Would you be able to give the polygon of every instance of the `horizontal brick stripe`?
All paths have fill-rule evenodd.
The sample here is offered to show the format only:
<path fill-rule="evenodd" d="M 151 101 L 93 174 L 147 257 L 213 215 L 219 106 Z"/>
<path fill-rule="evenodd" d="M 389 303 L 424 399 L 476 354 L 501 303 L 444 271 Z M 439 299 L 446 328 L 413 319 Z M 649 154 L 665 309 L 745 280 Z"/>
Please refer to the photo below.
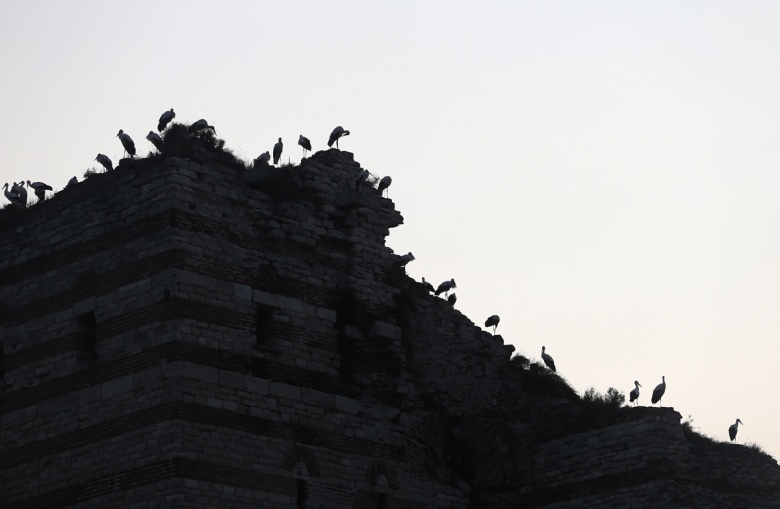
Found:
<path fill-rule="evenodd" d="M 91 480 L 78 479 L 75 484 L 8 504 L 2 503 L 1 508 L 12 508 L 26 507 L 38 509 L 58 509 L 84 502 L 96 497 L 119 491 L 123 491 L 167 479 L 184 478 L 216 483 L 221 483 L 261 492 L 279 493 L 280 489 L 286 489 L 285 495 L 290 496 L 295 493 L 296 485 L 295 479 L 281 476 L 254 472 L 243 469 L 183 458 L 175 458 L 170 460 L 165 460 Z"/>
<path fill-rule="evenodd" d="M 262 359 L 251 359 L 243 355 L 202 346 L 177 342 L 170 342 L 103 365 L 98 359 L 96 366 L 87 368 L 80 372 L 48 381 L 33 387 L 22 389 L 16 392 L 8 392 L 0 398 L 0 414 L 38 403 L 46 399 L 61 396 L 89 385 L 94 385 L 105 382 L 155 366 L 162 362 L 186 361 L 202 365 L 246 374 L 251 372 L 256 376 L 303 387 L 310 387 L 340 395 L 347 395 L 348 391 L 339 380 L 326 374 Z"/>
<path fill-rule="evenodd" d="M 72 245 L 66 246 L 46 255 L 33 258 L 25 262 L 9 267 L 3 271 L 0 285 L 9 285 L 28 278 L 32 275 L 43 274 L 78 262 L 86 258 L 114 250 L 119 246 L 136 242 L 139 238 L 151 234 L 158 234 L 170 226 L 181 222 L 181 217 L 186 213 L 176 210 L 168 210 L 159 214 L 139 219 L 135 222 L 112 229 L 103 234 Z"/>
<path fill-rule="evenodd" d="M 4 449 L 0 458 L 0 471 L 6 470 L 31 459 L 60 453 L 103 440 L 109 440 L 120 435 L 161 422 L 174 421 L 190 424 L 196 423 L 239 431 L 255 435 L 281 439 L 311 446 L 324 448 L 346 453 L 399 460 L 406 455 L 403 447 L 377 443 L 364 439 L 331 433 L 297 424 L 284 423 L 190 403 L 172 402 L 135 412 L 131 415 L 113 419 L 87 427 L 20 446 Z M 193 435 L 192 431 L 184 431 L 182 438 L 186 444 L 187 437 Z"/>
<path fill-rule="evenodd" d="M 183 299 L 171 298 L 132 311 L 121 316 L 110 318 L 97 324 L 98 342 L 103 341 L 122 333 L 135 330 L 144 325 L 157 322 L 182 318 L 187 318 L 211 324 L 237 329 L 253 327 L 253 317 L 238 313 L 224 308 L 198 303 Z M 68 334 L 58 339 L 13 352 L 6 355 L 6 370 L 23 366 L 29 363 L 42 360 L 65 352 L 69 346 L 75 348 L 77 341 L 77 334 Z"/>
<path fill-rule="evenodd" d="M 80 343 L 78 333 L 71 333 L 63 335 L 55 340 L 29 347 L 6 355 L 4 361 L 4 368 L 6 372 L 10 371 L 34 362 L 63 354 L 70 351 L 76 350 Z"/>

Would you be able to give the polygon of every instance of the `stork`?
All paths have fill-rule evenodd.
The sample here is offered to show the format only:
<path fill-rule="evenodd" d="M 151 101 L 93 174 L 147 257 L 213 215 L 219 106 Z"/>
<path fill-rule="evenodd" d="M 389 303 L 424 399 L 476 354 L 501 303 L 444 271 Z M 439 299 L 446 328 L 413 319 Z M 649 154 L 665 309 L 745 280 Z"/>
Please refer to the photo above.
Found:
<path fill-rule="evenodd" d="M 299 135 L 299 137 L 298 144 L 302 147 L 303 151 L 303 157 L 305 157 L 307 151 L 311 151 L 311 144 L 310 140 L 302 135 Z"/>
<path fill-rule="evenodd" d="M 555 364 L 553 359 L 549 354 L 545 353 L 545 346 L 543 346 L 541 356 L 546 366 L 554 372 L 558 372 L 556 370 Z"/>
<path fill-rule="evenodd" d="M 146 139 L 148 140 L 156 147 L 159 152 L 163 152 L 163 146 L 164 146 L 162 138 L 156 133 L 151 131 L 147 134 Z"/>
<path fill-rule="evenodd" d="M 493 327 L 494 331 L 494 335 L 495 335 L 496 329 L 500 321 L 500 317 L 497 315 L 491 315 L 486 321 L 485 323 L 485 327 Z"/>
<path fill-rule="evenodd" d="M 651 398 L 651 403 L 654 404 L 661 401 L 661 399 L 665 392 L 666 386 L 665 380 L 665 376 L 662 376 L 662 383 L 656 386 L 656 387 L 653 391 Z"/>
<path fill-rule="evenodd" d="M 283 149 L 282 137 L 278 138 L 278 142 L 274 145 L 273 150 L 273 165 L 277 165 L 281 156 Z"/>
<path fill-rule="evenodd" d="M 360 188 L 366 181 L 370 175 L 370 174 L 367 169 L 363 169 L 360 173 L 357 180 L 356 181 L 356 190 L 360 191 Z"/>
<path fill-rule="evenodd" d="M 267 165 L 271 158 L 270 153 L 267 151 L 258 156 L 254 161 L 254 165 L 257 166 Z"/>
<path fill-rule="evenodd" d="M 170 110 L 163 113 L 159 119 L 158 126 L 158 132 L 162 132 L 166 128 L 167 124 L 171 122 L 175 117 L 175 113 L 172 107 Z"/>
<path fill-rule="evenodd" d="M 205 129 L 211 129 L 216 136 L 216 131 L 214 127 L 208 123 L 205 119 L 200 119 L 189 126 L 188 131 L 191 135 Z"/>
<path fill-rule="evenodd" d="M 44 183 L 40 182 L 30 182 L 28 179 L 27 186 L 33 188 L 36 196 L 40 202 L 45 200 L 45 191 L 52 191 L 53 189 L 52 187 Z"/>
<path fill-rule="evenodd" d="M 12 187 L 12 191 L 15 191 L 19 197 L 19 199 L 25 208 L 27 204 L 27 198 L 28 194 L 25 185 L 25 181 L 21 181 L 17 184 L 16 182 Z"/>
<path fill-rule="evenodd" d="M 739 424 L 743 424 L 741 420 L 736 418 L 736 422 L 728 428 L 729 437 L 731 441 L 735 441 L 736 439 Z"/>
<path fill-rule="evenodd" d="M 428 282 L 426 281 L 424 277 L 422 277 L 422 279 L 421 283 L 426 290 L 430 293 L 434 293 L 435 291 L 434 287 Z"/>
<path fill-rule="evenodd" d="M 328 142 L 328 147 L 332 147 L 333 143 L 335 142 L 337 149 L 339 148 L 338 141 L 340 137 L 346 136 L 350 135 L 350 131 L 344 130 L 342 126 L 338 126 L 334 128 L 330 136 Z"/>
<path fill-rule="evenodd" d="M 101 153 L 99 153 L 96 158 L 95 160 L 101 164 L 105 169 L 107 171 L 112 171 L 113 169 L 113 165 L 111 160 L 105 155 Z"/>
<path fill-rule="evenodd" d="M 631 402 L 635 403 L 635 405 L 638 405 L 638 399 L 640 392 L 639 387 L 641 387 L 641 384 L 637 381 L 634 382 L 635 387 L 634 389 L 630 391 L 629 395 L 630 401 Z"/>
<path fill-rule="evenodd" d="M 5 183 L 4 188 L 4 194 L 7 199 L 13 204 L 21 206 L 26 205 L 21 200 L 20 196 L 15 192 L 8 190 L 9 183 Z"/>
<path fill-rule="evenodd" d="M 442 293 L 445 293 L 445 296 L 448 295 L 448 292 L 456 287 L 456 284 L 453 278 L 449 281 L 446 281 L 441 283 L 436 290 L 435 293 L 436 297 Z"/>
<path fill-rule="evenodd" d="M 456 302 L 457 298 L 456 294 L 452 293 L 454 294 L 448 296 L 447 301 L 451 306 L 454 306 Z"/>
<path fill-rule="evenodd" d="M 392 178 L 389 176 L 384 176 L 380 181 L 378 186 L 378 190 L 380 195 L 381 196 L 384 190 L 385 190 L 390 186 L 392 182 Z M 389 193 L 388 191 L 388 195 L 389 197 Z"/>
<path fill-rule="evenodd" d="M 130 154 L 131 158 L 135 156 L 136 152 L 135 146 L 133 141 L 124 131 L 120 129 L 117 135 L 119 138 L 123 146 L 126 153 Z"/>
<path fill-rule="evenodd" d="M 405 255 L 402 255 L 399 260 L 399 265 L 403 267 L 405 267 L 407 264 L 415 259 L 414 255 L 410 252 Z"/>

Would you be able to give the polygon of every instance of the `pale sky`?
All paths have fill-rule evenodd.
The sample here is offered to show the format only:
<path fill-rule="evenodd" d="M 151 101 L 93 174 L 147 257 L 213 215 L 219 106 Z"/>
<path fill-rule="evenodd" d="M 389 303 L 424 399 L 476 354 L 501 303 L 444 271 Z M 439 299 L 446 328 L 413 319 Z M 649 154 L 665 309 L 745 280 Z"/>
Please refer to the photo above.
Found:
<path fill-rule="evenodd" d="M 780 330 L 780 150 L 780 3 L 768 1 L 605 2 L 559 1 L 320 2 L 0 1 L 0 140 L 0 183 L 15 180 L 45 181 L 57 189 L 94 166 L 98 151 L 117 162 L 123 156 L 117 130 L 128 132 L 142 155 L 151 149 L 145 138 L 163 111 L 174 108 L 180 123 L 206 118 L 238 156 L 247 161 L 272 147 L 278 136 L 286 142 L 282 160 L 299 161 L 298 134 L 309 136 L 316 150 L 326 149 L 327 136 L 337 124 L 353 132 L 339 144 L 373 174 L 394 178 L 388 193 L 406 222 L 392 231 L 387 244 L 399 254 L 415 253 L 407 273 L 434 283 L 456 279 L 457 308 L 479 325 L 492 313 L 502 316 L 498 332 L 522 354 L 538 361 L 544 344 L 561 373 L 580 394 L 592 385 L 602 393 L 611 385 L 628 394 L 636 378 L 643 386 L 642 405 L 665 374 L 668 384 L 663 406 L 672 406 L 703 433 L 727 441 L 727 427 L 740 417 L 739 442 L 753 442 L 780 458 L 780 417 L 774 407 Z"/>

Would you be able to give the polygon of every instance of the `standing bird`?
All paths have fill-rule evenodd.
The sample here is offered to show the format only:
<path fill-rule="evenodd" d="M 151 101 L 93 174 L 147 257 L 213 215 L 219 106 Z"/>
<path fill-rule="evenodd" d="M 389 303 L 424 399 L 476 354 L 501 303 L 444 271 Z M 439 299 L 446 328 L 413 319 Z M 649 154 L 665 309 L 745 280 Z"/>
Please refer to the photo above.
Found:
<path fill-rule="evenodd" d="M 105 169 L 107 171 L 112 171 L 113 169 L 113 165 L 111 160 L 105 155 L 101 153 L 99 153 L 96 158 L 95 160 L 101 164 Z"/>
<path fill-rule="evenodd" d="M 449 280 L 451 281 L 446 281 L 441 283 L 436 290 L 435 293 L 436 297 L 442 293 L 445 293 L 445 297 L 451 289 L 457 288 L 454 279 Z"/>
<path fill-rule="evenodd" d="M 639 387 L 641 387 L 641 385 L 637 380 L 633 383 L 635 384 L 635 389 L 631 390 L 629 394 L 630 402 L 635 402 L 635 405 L 638 405 L 638 399 L 640 392 Z"/>
<path fill-rule="evenodd" d="M 356 181 L 356 190 L 359 191 L 361 186 L 365 183 L 370 175 L 370 174 L 367 169 L 363 169 L 360 174 L 357 180 Z"/>
<path fill-rule="evenodd" d="M 447 302 L 452 306 L 454 306 L 456 302 L 457 298 L 456 294 L 452 293 L 454 294 L 450 295 L 447 299 Z"/>
<path fill-rule="evenodd" d="M 341 137 L 350 135 L 350 131 L 344 130 L 342 126 L 337 126 L 332 132 L 329 138 L 328 143 L 328 147 L 332 147 L 333 143 L 335 142 L 337 149 L 339 148 L 338 143 L 339 138 Z"/>
<path fill-rule="evenodd" d="M 27 203 L 27 198 L 28 194 L 25 185 L 25 181 L 20 181 L 17 185 L 15 182 L 12 188 L 17 194 L 23 206 L 26 207 Z"/>
<path fill-rule="evenodd" d="M 151 130 L 145 138 L 150 141 L 157 149 L 161 153 L 163 150 L 163 146 L 164 146 L 162 138 L 156 133 Z"/>
<path fill-rule="evenodd" d="M 278 142 L 274 145 L 273 150 L 273 165 L 277 165 L 281 156 L 283 149 L 282 137 L 278 138 Z"/>
<path fill-rule="evenodd" d="M 410 252 L 405 255 L 402 255 L 399 260 L 399 265 L 403 267 L 404 267 L 410 262 L 414 260 L 415 258 L 411 252 Z"/>
<path fill-rule="evenodd" d="M 117 135 L 118 136 L 123 146 L 126 153 L 130 154 L 131 157 L 135 157 L 136 151 L 134 143 L 130 136 L 124 133 L 124 131 L 120 129 Z"/>
<path fill-rule="evenodd" d="M 162 132 L 166 128 L 167 124 L 171 122 L 175 117 L 174 109 L 173 111 L 172 107 L 170 110 L 163 113 L 160 118 L 158 124 L 158 132 Z"/>
<path fill-rule="evenodd" d="M 211 129 L 216 136 L 216 131 L 214 127 L 208 123 L 205 119 L 200 119 L 189 126 L 188 131 L 191 135 L 205 129 Z"/>
<path fill-rule="evenodd" d="M 434 287 L 428 282 L 426 281 L 424 277 L 422 277 L 422 279 L 421 283 L 426 290 L 430 293 L 434 293 L 435 291 Z"/>
<path fill-rule="evenodd" d="M 666 386 L 665 380 L 665 376 L 662 376 L 662 383 L 656 386 L 656 387 L 653 391 L 651 398 L 651 403 L 654 404 L 661 401 L 661 399 L 665 392 Z"/>
<path fill-rule="evenodd" d="M 737 419 L 735 423 L 728 428 L 729 437 L 731 441 L 735 441 L 736 439 L 739 424 L 743 424 L 741 420 Z"/>
<path fill-rule="evenodd" d="M 553 358 L 548 354 L 545 353 L 545 346 L 543 346 L 542 349 L 542 353 L 541 355 L 544 362 L 546 366 L 554 372 L 557 372 Z"/>
<path fill-rule="evenodd" d="M 9 184 L 5 182 L 4 189 L 4 194 L 7 199 L 13 204 L 21 206 L 26 205 L 21 200 L 20 196 L 15 192 L 13 190 L 9 191 L 8 188 Z"/>
<path fill-rule="evenodd" d="M 383 192 L 384 191 L 390 186 L 392 182 L 392 178 L 389 176 L 384 176 L 380 181 L 378 186 L 378 190 L 380 195 L 381 196 Z M 389 191 L 388 193 L 388 198 L 389 196 Z"/>
<path fill-rule="evenodd" d="M 28 187 L 30 187 L 34 189 L 35 194 L 39 201 L 45 201 L 45 191 L 52 191 L 53 189 L 52 187 L 44 183 L 40 182 L 33 182 L 31 183 L 28 179 L 27 183 Z"/>
<path fill-rule="evenodd" d="M 302 135 L 299 135 L 299 138 L 298 143 L 303 149 L 303 157 L 305 157 L 307 151 L 311 151 L 311 144 L 310 140 Z"/>
<path fill-rule="evenodd" d="M 493 315 L 489 317 L 488 318 L 485 323 L 485 327 L 493 327 L 494 331 L 494 335 L 495 335 L 496 329 L 500 321 L 500 317 L 497 315 Z"/>

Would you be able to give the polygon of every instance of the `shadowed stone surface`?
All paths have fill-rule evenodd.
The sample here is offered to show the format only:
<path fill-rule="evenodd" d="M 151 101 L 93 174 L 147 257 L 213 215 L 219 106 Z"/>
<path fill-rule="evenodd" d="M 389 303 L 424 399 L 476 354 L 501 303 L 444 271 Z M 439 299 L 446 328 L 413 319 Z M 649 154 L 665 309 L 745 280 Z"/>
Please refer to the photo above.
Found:
<path fill-rule="evenodd" d="M 168 153 L 147 159 L 122 161 L 113 172 L 94 176 L 25 211 L 0 211 L 0 295 L 2 386 L 0 401 L 0 508 L 290 508 L 520 508 L 607 507 L 611 508 L 780 507 L 780 470 L 773 459 L 740 445 L 713 443 L 686 435 L 674 409 L 628 408 L 593 411 L 541 367 L 509 361 L 513 349 L 407 277 L 384 240 L 404 220 L 391 202 L 369 188 L 354 191 L 361 168 L 349 153 L 334 149 L 314 154 L 297 167 L 249 170 L 197 139 L 171 139 Z"/>

